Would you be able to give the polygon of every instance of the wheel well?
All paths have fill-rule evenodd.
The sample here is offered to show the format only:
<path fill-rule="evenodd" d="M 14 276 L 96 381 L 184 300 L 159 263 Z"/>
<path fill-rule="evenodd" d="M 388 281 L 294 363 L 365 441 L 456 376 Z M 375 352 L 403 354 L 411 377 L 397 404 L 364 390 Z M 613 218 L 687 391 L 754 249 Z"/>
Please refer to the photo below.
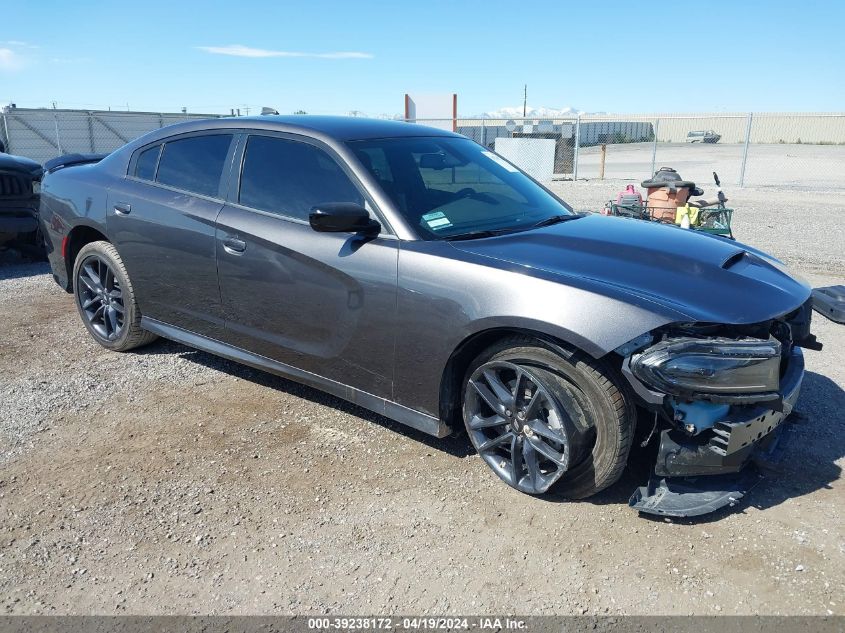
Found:
<path fill-rule="evenodd" d="M 496 328 L 477 333 L 462 341 L 450 356 L 443 373 L 440 390 L 440 419 L 454 430 L 463 428 L 463 423 L 461 417 L 461 402 L 463 379 L 470 364 L 482 351 L 503 339 L 515 336 L 528 336 L 547 343 L 555 347 L 563 353 L 571 353 L 576 350 L 572 345 L 549 336 L 543 333 L 528 329 L 510 328 Z"/>
<path fill-rule="evenodd" d="M 107 237 L 99 231 L 89 226 L 78 226 L 71 230 L 67 237 L 67 245 L 65 253 L 65 263 L 67 271 L 68 287 L 69 292 L 73 290 L 73 270 L 76 258 L 81 249 L 86 245 L 92 242 L 99 241 L 109 241 Z"/>

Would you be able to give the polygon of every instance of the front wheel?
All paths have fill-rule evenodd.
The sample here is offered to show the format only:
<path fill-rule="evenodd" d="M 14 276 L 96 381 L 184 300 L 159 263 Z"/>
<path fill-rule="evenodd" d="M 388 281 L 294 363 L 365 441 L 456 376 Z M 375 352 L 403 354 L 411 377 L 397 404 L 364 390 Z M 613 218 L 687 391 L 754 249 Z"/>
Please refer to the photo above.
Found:
<path fill-rule="evenodd" d="M 74 263 L 73 280 L 75 302 L 82 321 L 91 336 L 103 346 L 114 351 L 125 351 L 145 345 L 156 339 L 156 335 L 142 329 L 140 325 L 141 316 L 130 280 L 119 254 L 113 245 L 103 240 L 86 244 L 80 251 Z"/>
<path fill-rule="evenodd" d="M 587 497 L 612 484 L 620 477 L 626 463 L 634 432 L 635 412 L 624 396 L 610 372 L 595 361 L 577 352 L 559 352 L 532 339 L 514 338 L 503 342 L 485 351 L 471 365 L 465 379 L 463 405 L 464 422 L 472 444 L 489 467 L 510 486 L 529 494 L 543 494 L 553 486 L 565 496 L 571 498 Z"/>

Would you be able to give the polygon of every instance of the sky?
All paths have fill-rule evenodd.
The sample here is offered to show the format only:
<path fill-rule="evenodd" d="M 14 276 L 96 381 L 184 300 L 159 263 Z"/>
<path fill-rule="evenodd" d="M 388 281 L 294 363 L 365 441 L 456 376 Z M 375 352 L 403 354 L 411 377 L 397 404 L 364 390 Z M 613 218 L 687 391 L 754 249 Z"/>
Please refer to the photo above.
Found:
<path fill-rule="evenodd" d="M 0 103 L 31 107 L 118 109 L 228 113 L 232 107 L 253 112 L 268 105 L 282 112 L 402 114 L 405 93 L 458 93 L 458 114 L 468 116 L 522 104 L 523 86 L 528 85 L 528 107 L 571 108 L 587 112 L 638 113 L 780 111 L 845 111 L 845 4 L 842 0 L 788 1 L 580 1 L 421 0 L 416 2 L 302 0 L 295 2 L 160 0 L 128 1 L 44 0 L 7 3 L 0 21 Z"/>

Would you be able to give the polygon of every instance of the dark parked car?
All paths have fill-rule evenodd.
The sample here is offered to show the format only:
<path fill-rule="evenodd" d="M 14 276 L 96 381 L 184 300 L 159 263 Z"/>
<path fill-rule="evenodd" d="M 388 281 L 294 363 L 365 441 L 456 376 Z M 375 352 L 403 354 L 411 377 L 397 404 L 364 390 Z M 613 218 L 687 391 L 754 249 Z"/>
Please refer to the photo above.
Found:
<path fill-rule="evenodd" d="M 19 241 L 20 245 L 35 247 L 40 244 L 40 235 L 38 231 L 39 188 L 43 170 L 40 164 L 27 158 L 4 153 L 4 148 L 0 142 L 0 246 L 13 240 Z"/>
<path fill-rule="evenodd" d="M 56 282 L 73 295 L 83 322 L 94 339 L 111 350 L 127 351 L 161 336 L 317 387 L 439 438 L 464 426 L 481 458 L 506 483 L 528 494 L 545 493 L 553 484 L 570 499 L 589 496 L 617 481 L 628 459 L 638 420 L 660 446 L 653 480 L 635 493 L 631 504 L 643 511 L 670 514 L 700 514 L 742 496 L 743 477 L 699 477 L 740 473 L 757 450 L 771 442 L 797 398 L 804 371 L 800 344 L 811 345 L 809 287 L 789 275 L 778 260 L 735 242 L 654 223 L 573 213 L 569 206 L 502 158 L 458 134 L 397 122 L 340 118 L 267 116 L 184 123 L 145 135 L 98 162 L 52 163 L 43 183 L 41 215 L 50 240 L 49 257 Z"/>

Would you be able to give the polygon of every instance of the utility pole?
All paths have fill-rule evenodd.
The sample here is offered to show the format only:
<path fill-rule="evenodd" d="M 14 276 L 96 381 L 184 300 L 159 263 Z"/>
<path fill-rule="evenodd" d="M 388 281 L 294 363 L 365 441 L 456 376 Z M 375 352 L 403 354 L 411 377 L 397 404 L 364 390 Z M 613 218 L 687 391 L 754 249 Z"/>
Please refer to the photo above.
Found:
<path fill-rule="evenodd" d="M 524 119 L 527 115 L 527 84 L 525 84 L 524 87 L 524 92 L 523 113 Z"/>

